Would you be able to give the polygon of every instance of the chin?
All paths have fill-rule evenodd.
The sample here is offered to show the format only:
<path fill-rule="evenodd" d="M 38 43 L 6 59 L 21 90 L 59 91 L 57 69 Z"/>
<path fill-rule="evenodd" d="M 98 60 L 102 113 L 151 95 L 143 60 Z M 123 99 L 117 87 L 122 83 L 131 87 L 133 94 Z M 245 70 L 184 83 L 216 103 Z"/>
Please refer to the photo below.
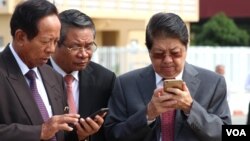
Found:
<path fill-rule="evenodd" d="M 78 71 L 83 70 L 86 68 L 86 65 L 82 66 L 77 66 L 74 70 Z"/>
<path fill-rule="evenodd" d="M 172 78 L 176 77 L 176 74 L 174 73 L 168 72 L 166 73 L 167 72 L 163 73 L 163 76 L 167 78 Z"/>

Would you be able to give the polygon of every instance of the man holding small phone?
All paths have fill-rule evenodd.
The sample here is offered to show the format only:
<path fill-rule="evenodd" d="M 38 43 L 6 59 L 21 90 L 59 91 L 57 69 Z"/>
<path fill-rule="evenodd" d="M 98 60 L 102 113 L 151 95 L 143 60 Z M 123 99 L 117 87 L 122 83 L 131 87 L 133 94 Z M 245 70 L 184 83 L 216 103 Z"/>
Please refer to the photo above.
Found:
<path fill-rule="evenodd" d="M 115 82 L 115 86 L 108 105 L 109 111 L 104 124 L 106 136 L 109 141 L 116 141 L 120 140 L 129 141 L 209 141 L 221 141 L 222 125 L 227 124 L 231 124 L 231 116 L 227 100 L 226 85 L 225 78 L 213 72 L 187 63 L 186 60 L 189 39 L 188 30 L 183 20 L 177 15 L 173 13 L 163 13 L 155 13 L 151 18 L 146 28 L 146 44 L 151 62 L 148 66 L 120 75 Z"/>
<path fill-rule="evenodd" d="M 102 125 L 106 116 L 108 111 L 107 106 L 108 100 L 111 94 L 113 87 L 114 82 L 116 77 L 114 73 L 100 65 L 93 62 L 91 60 L 93 54 L 97 48 L 95 41 L 94 43 L 96 33 L 95 26 L 91 18 L 87 15 L 79 11 L 80 10 L 70 9 L 71 10 L 66 10 L 60 13 L 59 16 L 62 26 L 60 34 L 60 38 L 57 46 L 55 52 L 49 62 L 50 65 L 58 72 L 65 77 L 65 81 L 68 94 L 69 113 L 79 113 L 81 117 L 78 124 L 75 125 L 76 132 L 69 133 L 67 139 L 71 141 L 81 140 L 96 141 L 105 141 L 104 131 Z"/>

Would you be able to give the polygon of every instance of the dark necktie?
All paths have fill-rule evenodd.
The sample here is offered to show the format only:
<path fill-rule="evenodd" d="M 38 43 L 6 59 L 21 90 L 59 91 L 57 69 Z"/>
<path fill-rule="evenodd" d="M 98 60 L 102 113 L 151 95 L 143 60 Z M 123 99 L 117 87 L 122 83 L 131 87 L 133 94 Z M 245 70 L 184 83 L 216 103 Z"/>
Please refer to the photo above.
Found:
<path fill-rule="evenodd" d="M 161 129 L 162 137 L 162 141 L 174 141 L 174 130 L 175 114 L 175 110 L 170 110 L 164 113 L 162 113 L 161 118 Z M 166 79 L 161 80 L 163 81 Z"/>
<path fill-rule="evenodd" d="M 69 107 L 69 113 L 73 113 L 76 114 L 77 112 L 76 106 L 74 101 L 73 92 L 72 85 L 74 78 L 71 74 L 69 74 L 65 76 L 64 79 L 66 84 L 67 94 L 67 100 Z"/>
<path fill-rule="evenodd" d="M 47 121 L 49 118 L 49 116 L 46 108 L 44 103 L 43 102 L 43 101 L 38 91 L 36 83 L 36 74 L 33 70 L 29 70 L 26 74 L 25 76 L 27 77 L 29 81 L 30 87 L 31 92 L 36 103 L 41 114 L 44 121 Z M 55 136 L 49 141 L 56 141 L 56 137 Z"/>
<path fill-rule="evenodd" d="M 44 121 L 47 121 L 49 118 L 49 116 L 46 108 L 44 103 L 43 102 L 43 101 L 38 91 L 36 83 L 36 74 L 33 70 L 29 70 L 28 73 L 27 72 L 25 76 L 28 78 L 30 86 L 31 91 L 34 99 L 39 109 L 41 114 Z"/>

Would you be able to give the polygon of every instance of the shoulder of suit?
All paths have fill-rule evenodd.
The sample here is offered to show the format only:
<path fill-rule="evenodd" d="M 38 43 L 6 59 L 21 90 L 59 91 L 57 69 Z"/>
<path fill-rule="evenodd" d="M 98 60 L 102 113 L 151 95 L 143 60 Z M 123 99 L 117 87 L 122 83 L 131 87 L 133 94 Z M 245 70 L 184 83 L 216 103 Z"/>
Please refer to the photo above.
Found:
<path fill-rule="evenodd" d="M 189 73 L 191 72 L 193 74 L 198 75 L 202 75 L 203 77 L 212 78 L 220 78 L 223 76 L 219 75 L 213 71 L 208 69 L 197 66 L 190 64 L 188 64 L 188 70 L 185 70 L 189 72 Z"/>
<path fill-rule="evenodd" d="M 146 75 L 150 74 L 148 75 L 154 74 L 154 71 L 152 65 L 147 66 L 142 68 L 140 68 L 133 70 L 132 70 L 121 75 L 118 77 L 129 77 L 134 78 L 140 75 Z"/>
<path fill-rule="evenodd" d="M 60 74 L 49 65 L 47 64 L 43 64 L 45 65 L 40 66 L 41 69 L 46 71 L 46 73 L 50 73 L 55 75 L 58 76 L 62 77 L 61 74 Z"/>
<path fill-rule="evenodd" d="M 112 71 L 105 67 L 97 63 L 91 61 L 86 69 L 100 70 L 107 72 L 114 73 Z"/>

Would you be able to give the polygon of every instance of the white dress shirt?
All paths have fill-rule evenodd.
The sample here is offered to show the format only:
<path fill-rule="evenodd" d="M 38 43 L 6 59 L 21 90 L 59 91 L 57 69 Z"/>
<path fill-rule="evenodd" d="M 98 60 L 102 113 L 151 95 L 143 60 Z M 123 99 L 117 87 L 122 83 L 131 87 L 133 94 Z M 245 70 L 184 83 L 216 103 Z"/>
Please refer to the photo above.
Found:
<path fill-rule="evenodd" d="M 37 68 L 38 67 L 36 67 L 31 69 L 35 71 L 37 78 L 36 76 L 36 81 L 37 87 L 39 94 L 40 95 L 47 110 L 49 117 L 53 116 L 51 106 L 49 102 L 48 96 L 46 91 L 40 74 Z M 25 76 L 25 75 L 30 69 L 28 67 L 21 59 L 15 51 L 12 45 L 12 44 L 11 42 L 9 46 L 12 53 L 18 64 L 18 65 L 28 84 L 29 86 L 29 81 Z"/>
<path fill-rule="evenodd" d="M 74 79 L 72 83 L 73 94 L 74 100 L 76 107 L 76 109 L 79 113 L 79 79 L 78 75 L 79 71 L 74 71 L 70 74 L 74 77 Z M 64 73 L 66 72 L 62 70 L 60 66 L 58 66 L 54 60 L 52 59 L 54 58 L 50 58 L 51 63 L 54 69 L 64 77 L 64 76 L 68 74 L 66 73 Z"/>

